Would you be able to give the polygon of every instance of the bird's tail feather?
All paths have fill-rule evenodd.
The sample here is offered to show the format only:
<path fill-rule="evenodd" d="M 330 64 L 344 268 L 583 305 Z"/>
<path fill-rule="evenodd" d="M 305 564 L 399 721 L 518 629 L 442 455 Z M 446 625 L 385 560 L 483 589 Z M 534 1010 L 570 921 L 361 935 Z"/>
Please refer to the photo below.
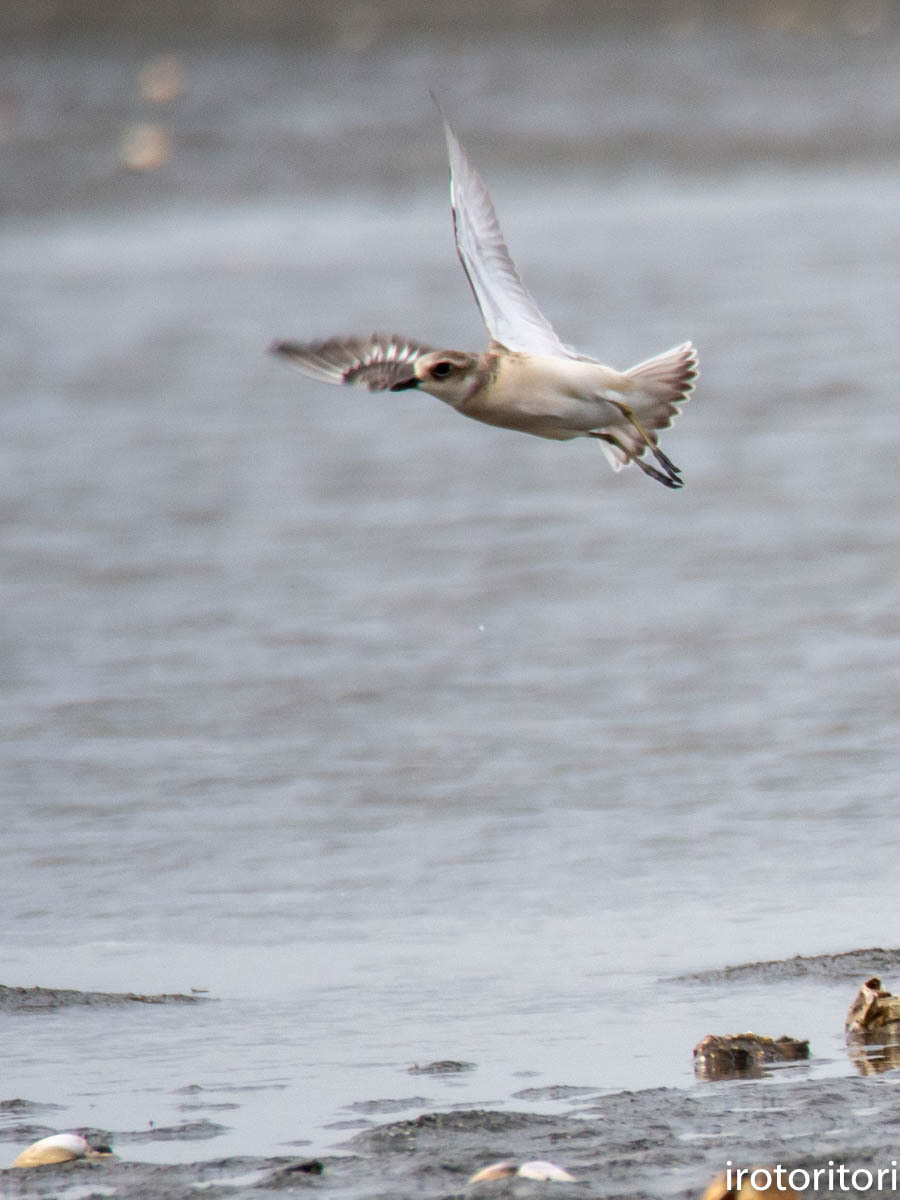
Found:
<path fill-rule="evenodd" d="M 698 362 L 696 350 L 691 342 L 687 342 L 636 365 L 624 373 L 635 383 L 637 391 L 629 394 L 629 403 L 649 429 L 666 428 L 677 413 L 677 406 L 687 401 L 692 393 L 698 374 Z"/>
<path fill-rule="evenodd" d="M 658 430 L 667 428 L 678 413 L 680 404 L 688 401 L 698 375 L 697 354 L 692 344 L 688 342 L 631 367 L 625 374 L 635 386 L 626 393 L 628 403 L 616 404 L 622 418 L 608 425 L 604 434 L 593 434 L 602 438 L 602 448 L 613 469 L 617 471 L 634 462 L 644 471 L 670 487 L 681 487 L 680 473 L 658 447 Z M 648 449 L 659 462 L 662 472 L 643 461 Z"/>

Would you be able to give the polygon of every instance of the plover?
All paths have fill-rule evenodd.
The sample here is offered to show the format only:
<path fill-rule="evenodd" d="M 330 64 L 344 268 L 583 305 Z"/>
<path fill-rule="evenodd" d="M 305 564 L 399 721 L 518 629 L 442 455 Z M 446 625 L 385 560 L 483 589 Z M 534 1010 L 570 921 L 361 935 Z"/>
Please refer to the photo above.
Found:
<path fill-rule="evenodd" d="M 620 372 L 563 344 L 523 284 L 505 243 L 488 190 L 444 116 L 444 128 L 449 156 L 451 206 L 457 251 L 490 337 L 488 349 L 481 354 L 435 347 L 397 335 L 378 333 L 308 342 L 276 341 L 270 349 L 316 380 L 376 391 L 420 389 L 442 400 L 461 413 L 481 422 L 560 441 L 586 436 L 597 439 L 614 471 L 635 462 L 644 473 L 670 488 L 682 487 L 681 473 L 658 446 L 658 431 L 667 428 L 691 393 L 698 374 L 696 349 L 689 341 Z M 643 460 L 648 450 L 658 466 Z"/>

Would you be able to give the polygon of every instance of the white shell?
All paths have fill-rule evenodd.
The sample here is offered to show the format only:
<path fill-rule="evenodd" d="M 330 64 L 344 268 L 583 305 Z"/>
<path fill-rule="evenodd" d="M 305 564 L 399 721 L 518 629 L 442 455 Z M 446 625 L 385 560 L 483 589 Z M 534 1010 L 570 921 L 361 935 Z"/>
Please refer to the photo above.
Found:
<path fill-rule="evenodd" d="M 494 1180 L 511 1176 L 517 1176 L 543 1182 L 575 1182 L 575 1178 L 565 1170 L 550 1162 L 535 1159 L 517 1166 L 514 1162 L 502 1161 L 484 1167 L 469 1179 L 469 1184 Z"/>
<path fill-rule="evenodd" d="M 508 1161 L 502 1161 L 490 1165 L 483 1168 L 470 1177 L 468 1181 L 469 1184 L 497 1179 L 514 1175 L 517 1170 L 516 1164 Z"/>
<path fill-rule="evenodd" d="M 575 1182 L 575 1178 L 565 1170 L 552 1163 L 546 1161 L 536 1160 L 521 1164 L 516 1174 L 521 1177 L 542 1181 Z"/>
<path fill-rule="evenodd" d="M 80 1135 L 69 1133 L 62 1133 L 46 1137 L 35 1142 L 24 1150 L 13 1163 L 12 1167 L 24 1167 L 63 1162 L 82 1157 L 88 1153 L 90 1147 L 85 1138 Z"/>

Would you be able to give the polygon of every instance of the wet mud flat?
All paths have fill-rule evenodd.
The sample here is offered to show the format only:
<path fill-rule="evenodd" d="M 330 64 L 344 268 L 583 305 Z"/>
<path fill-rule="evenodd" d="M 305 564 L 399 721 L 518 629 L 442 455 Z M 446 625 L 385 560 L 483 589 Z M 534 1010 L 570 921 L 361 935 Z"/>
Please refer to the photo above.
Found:
<path fill-rule="evenodd" d="M 73 1007 L 90 1007 L 113 1008 L 120 1005 L 143 1004 L 193 1004 L 205 1001 L 207 997 L 197 994 L 162 994 L 116 993 L 85 991 L 37 986 L 23 987 L 0 985 L 0 1013 L 13 1013 L 46 1012 Z"/>
<path fill-rule="evenodd" d="M 872 1046 L 853 1047 L 850 1058 L 858 1074 L 823 1078 L 808 1076 L 809 1060 L 787 1063 L 744 1077 L 698 1081 L 693 1087 L 611 1092 L 567 1085 L 528 1089 L 513 1098 L 523 1103 L 563 1100 L 571 1106 L 563 1116 L 464 1105 L 364 1128 L 333 1144 L 333 1154 L 305 1155 L 299 1140 L 296 1155 L 208 1157 L 189 1163 L 163 1164 L 138 1161 L 143 1143 L 167 1141 L 204 1142 L 209 1149 L 225 1128 L 208 1119 L 133 1131 L 81 1128 L 92 1146 L 111 1145 L 119 1157 L 88 1159 L 33 1168 L 0 1170 L 0 1198 L 126 1196 L 165 1200 L 194 1195 L 246 1198 L 309 1190 L 349 1200 L 475 1197 L 699 1197 L 707 1183 L 727 1167 L 782 1167 L 794 1186 L 811 1195 L 869 1196 L 900 1191 L 895 1141 L 900 1081 L 888 1036 L 881 1034 Z M 875 948 L 847 953 L 754 963 L 678 977 L 687 988 L 700 988 L 711 979 L 738 987 L 748 981 L 775 983 L 799 975 L 831 982 L 857 980 L 874 966 L 885 972 L 900 968 L 900 950 Z M 183 1001 L 185 997 L 5 988 L 7 1021 L 18 1022 L 37 1009 L 107 1003 L 111 1016 L 124 1005 Z M 62 1107 L 23 1099 L 0 1100 L 1 1141 L 20 1144 L 55 1132 Z M 574 1182 L 548 1182 L 516 1177 L 470 1182 L 473 1175 L 489 1163 L 555 1162 L 574 1176 Z M 469 1071 L 473 1063 L 444 1061 L 409 1068 L 410 1075 Z M 386 1101 L 373 1108 L 360 1099 L 357 1111 L 390 1112 Z"/>
<path fill-rule="evenodd" d="M 576 1116 L 557 1117 L 473 1109 L 426 1115 L 360 1132 L 343 1145 L 335 1157 L 224 1158 L 175 1166 L 106 1159 L 0 1172 L 0 1197 L 139 1196 L 148 1200 L 171 1200 L 190 1195 L 249 1199 L 305 1190 L 345 1198 L 498 1197 L 697 1197 L 730 1158 L 735 1165 L 783 1164 L 785 1171 L 845 1170 L 830 1189 L 823 1172 L 816 1195 L 872 1196 L 867 1174 L 890 1169 L 898 1098 L 893 1084 L 882 1077 L 821 1082 L 758 1081 L 685 1089 L 659 1089 L 612 1095 L 590 1104 Z M 517 1177 L 468 1185 L 475 1170 L 500 1158 L 520 1162 L 543 1158 L 564 1165 L 578 1182 L 541 1182 Z"/>

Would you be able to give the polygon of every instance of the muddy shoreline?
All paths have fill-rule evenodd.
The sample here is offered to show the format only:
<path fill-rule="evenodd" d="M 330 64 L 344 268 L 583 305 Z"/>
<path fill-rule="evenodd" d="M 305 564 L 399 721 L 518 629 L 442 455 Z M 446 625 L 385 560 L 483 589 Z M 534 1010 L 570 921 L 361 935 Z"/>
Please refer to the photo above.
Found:
<path fill-rule="evenodd" d="M 892 1168 L 897 1084 L 889 1059 L 875 1046 L 870 1057 L 860 1050 L 851 1057 L 859 1076 L 807 1078 L 808 1060 L 776 1067 L 755 1078 L 700 1083 L 691 1088 L 654 1088 L 601 1095 L 596 1089 L 567 1087 L 527 1089 L 512 1099 L 537 1102 L 564 1097 L 574 1106 L 565 1116 L 465 1106 L 364 1128 L 334 1143 L 334 1154 L 304 1156 L 299 1140 L 297 1155 L 208 1157 L 189 1163 L 165 1164 L 136 1161 L 143 1143 L 178 1140 L 211 1143 L 226 1127 L 206 1119 L 130 1132 L 84 1127 L 78 1130 L 94 1145 L 110 1144 L 119 1156 L 0 1172 L 0 1197 L 48 1197 L 62 1194 L 139 1196 L 155 1200 L 172 1200 L 201 1191 L 212 1197 L 262 1197 L 307 1187 L 350 1200 L 389 1196 L 394 1200 L 485 1196 L 530 1197 L 551 1186 L 553 1197 L 687 1197 L 700 1195 L 705 1184 L 730 1162 L 742 1166 L 783 1165 L 785 1170 L 807 1172 L 847 1169 L 830 1191 L 846 1196 L 869 1196 L 868 1175 Z M 834 982 L 900 964 L 900 950 L 873 949 L 744 965 L 682 978 L 687 986 L 713 978 L 737 986 L 753 978 L 776 982 L 800 972 Z M 1 989 L 8 1001 L 21 992 L 41 1003 L 6 1003 L 4 1010 L 12 1027 L 26 1031 L 29 1014 L 57 1007 L 106 1003 L 112 1014 L 124 1004 L 192 1001 L 193 996 L 84 993 L 66 989 Z M 19 1098 L 0 1101 L 0 1139 L 12 1148 L 57 1131 L 53 1119 L 60 1106 Z M 490 1162 L 548 1160 L 570 1171 L 577 1182 L 548 1184 L 519 1177 L 468 1184 L 472 1175 Z M 470 1070 L 472 1063 L 445 1061 L 410 1067 L 416 1075 Z"/>
<path fill-rule="evenodd" d="M 77 1187 L 80 1194 L 139 1196 L 148 1200 L 171 1200 L 200 1191 L 210 1197 L 262 1197 L 308 1187 L 338 1197 L 448 1200 L 466 1196 L 527 1197 L 544 1194 L 548 1184 L 518 1178 L 466 1185 L 472 1173 L 490 1161 L 547 1159 L 565 1166 L 579 1182 L 552 1184 L 552 1197 L 696 1197 L 729 1158 L 736 1164 L 783 1164 L 786 1170 L 815 1171 L 844 1165 L 848 1174 L 890 1168 L 895 1085 L 884 1079 L 842 1078 L 827 1083 L 759 1081 L 686 1090 L 662 1089 L 612 1095 L 590 1105 L 577 1117 L 555 1117 L 474 1109 L 424 1115 L 415 1120 L 387 1124 L 354 1135 L 334 1157 L 232 1157 L 171 1166 L 110 1159 L 0 1172 L 0 1197 L 50 1197 Z M 836 1188 L 848 1196 L 872 1195 L 868 1189 Z"/>
<path fill-rule="evenodd" d="M 20 1013 L 56 1010 L 73 1007 L 112 1007 L 135 1004 L 192 1004 L 209 1000 L 206 996 L 195 994 L 168 993 L 155 995 L 135 993 L 112 993 L 41 987 L 23 987 L 0 985 L 0 1013 Z"/>

